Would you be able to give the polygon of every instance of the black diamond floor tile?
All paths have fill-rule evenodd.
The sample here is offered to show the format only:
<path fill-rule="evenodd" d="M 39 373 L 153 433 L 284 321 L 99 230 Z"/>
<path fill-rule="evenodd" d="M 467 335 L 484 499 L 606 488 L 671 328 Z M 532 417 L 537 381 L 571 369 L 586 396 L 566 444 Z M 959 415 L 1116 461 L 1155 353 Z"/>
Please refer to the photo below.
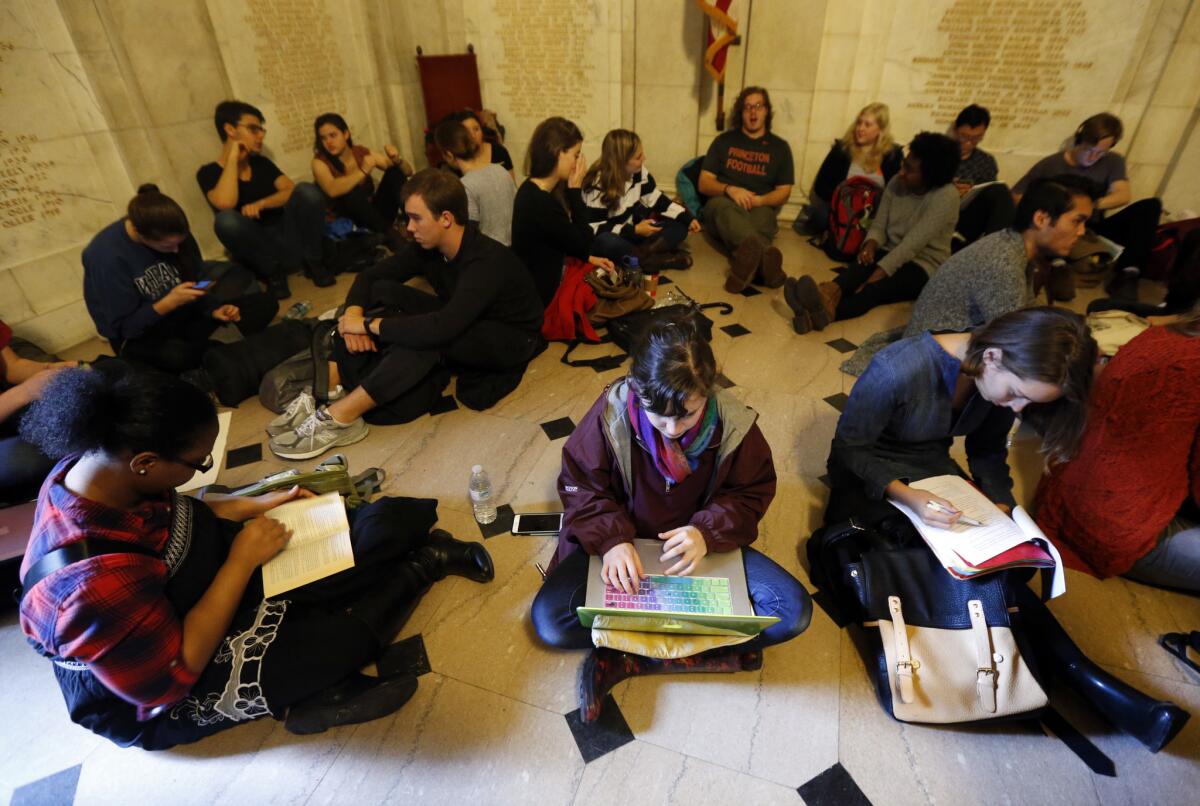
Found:
<path fill-rule="evenodd" d="M 735 338 L 749 334 L 752 331 L 739 324 L 736 323 L 719 328 L 724 332 L 730 336 Z"/>
<path fill-rule="evenodd" d="M 668 276 L 664 274 L 660 274 L 659 283 L 660 286 L 665 285 L 669 285 L 673 283 L 673 280 Z"/>
<path fill-rule="evenodd" d="M 844 411 L 846 404 L 848 400 L 848 396 L 844 393 L 838 393 L 825 398 L 823 400 L 840 412 Z"/>
<path fill-rule="evenodd" d="M 744 297 L 753 297 L 762 294 L 763 292 L 753 286 L 748 285 L 739 293 Z"/>
<path fill-rule="evenodd" d="M 11 806 L 59 806 L 73 803 L 82 765 L 75 766 L 19 787 L 14 791 L 10 802 Z"/>
<path fill-rule="evenodd" d="M 458 403 L 453 396 L 446 395 L 439 399 L 430 410 L 430 415 L 437 415 L 459 409 Z"/>
<path fill-rule="evenodd" d="M 422 635 L 417 634 L 385 648 L 377 664 L 380 674 L 392 676 L 399 675 L 406 675 L 418 677 L 432 671 Z"/>
<path fill-rule="evenodd" d="M 593 723 L 583 723 L 577 709 L 569 713 L 564 717 L 586 764 L 607 754 L 634 740 L 634 736 L 617 704 L 610 694 L 606 698 L 599 718 Z"/>
<path fill-rule="evenodd" d="M 477 524 L 480 530 L 482 536 L 486 539 L 510 532 L 515 515 L 511 505 L 505 504 L 497 508 L 497 516 L 495 520 L 488 524 Z"/>
<path fill-rule="evenodd" d="M 847 353 L 855 351 L 857 349 L 857 345 L 843 338 L 838 338 L 833 340 L 826 342 L 827 345 L 841 353 Z"/>
<path fill-rule="evenodd" d="M 262 447 L 261 443 L 247 445 L 228 451 L 226 456 L 225 467 L 231 469 L 257 462 L 262 459 Z"/>
<path fill-rule="evenodd" d="M 829 474 L 824 474 L 820 476 L 819 475 L 818 480 L 822 483 L 828 488 L 831 488 L 831 480 Z"/>
<path fill-rule="evenodd" d="M 550 440 L 557 440 L 568 436 L 573 432 L 575 425 L 569 417 L 564 417 L 554 420 L 545 422 L 540 425 L 542 429 Z"/>
<path fill-rule="evenodd" d="M 722 388 L 727 389 L 736 386 L 736 383 L 720 372 L 715 379 L 717 384 Z"/>
<path fill-rule="evenodd" d="M 837 763 L 798 788 L 799 793 L 807 806 L 872 806 L 870 802 L 849 774 L 840 763 Z"/>

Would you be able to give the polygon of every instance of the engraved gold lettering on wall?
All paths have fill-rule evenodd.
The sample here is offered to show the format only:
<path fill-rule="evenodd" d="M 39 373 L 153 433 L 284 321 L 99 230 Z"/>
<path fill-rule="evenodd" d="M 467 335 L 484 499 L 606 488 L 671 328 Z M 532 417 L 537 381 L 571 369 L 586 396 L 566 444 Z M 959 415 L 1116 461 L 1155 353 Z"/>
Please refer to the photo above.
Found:
<path fill-rule="evenodd" d="M 936 31 L 948 36 L 947 45 L 938 53 L 922 53 L 913 58 L 912 65 L 929 76 L 921 92 L 909 108 L 929 110 L 936 122 L 949 124 L 965 104 L 978 103 L 990 109 L 993 124 L 1010 130 L 1026 130 L 1072 114 L 1061 103 L 1069 79 L 1086 76 L 1093 63 L 1070 61 L 1066 48 L 1087 34 L 1087 12 L 1084 0 L 1063 0 L 1053 3 L 1030 0 L 956 0 L 941 18 Z"/>
<path fill-rule="evenodd" d="M 333 21 L 325 0 L 247 0 L 246 22 L 253 32 L 258 67 L 262 81 L 275 105 L 276 119 L 267 121 L 268 130 L 280 133 L 270 139 L 272 147 L 284 151 L 308 151 L 312 142 L 312 122 L 319 114 L 332 111 L 345 113 L 345 97 L 343 93 L 344 67 L 333 33 Z M 251 104 L 257 99 L 246 98 Z"/>
<path fill-rule="evenodd" d="M 496 18 L 502 53 L 498 66 L 501 76 L 501 91 L 510 113 L 519 118 L 540 120 L 550 113 L 577 120 L 586 116 L 594 100 L 594 91 L 590 76 L 594 71 L 595 56 L 588 48 L 592 22 L 592 10 L 590 0 L 496 0 L 491 11 Z"/>
<path fill-rule="evenodd" d="M 8 229 L 56 218 L 62 214 L 63 198 L 58 192 L 48 189 L 50 170 L 55 164 L 54 160 L 37 158 L 34 147 L 38 142 L 37 134 L 30 133 L 14 133 L 0 128 L 0 229 Z M 0 76 L 4 73 L 7 54 L 15 50 L 15 43 L 8 41 L 0 41 Z M 0 98 L 5 96 L 5 88 L 0 83 Z"/>

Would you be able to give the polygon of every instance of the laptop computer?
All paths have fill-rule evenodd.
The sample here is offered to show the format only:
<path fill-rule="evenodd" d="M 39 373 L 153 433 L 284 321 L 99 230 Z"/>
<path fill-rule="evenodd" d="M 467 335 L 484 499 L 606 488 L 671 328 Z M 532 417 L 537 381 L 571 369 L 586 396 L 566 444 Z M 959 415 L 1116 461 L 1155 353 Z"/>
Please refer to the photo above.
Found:
<path fill-rule="evenodd" d="M 633 543 L 646 574 L 636 595 L 630 595 L 601 581 L 602 558 L 591 556 L 585 604 L 576 609 L 583 627 L 645 632 L 710 635 L 756 635 L 780 620 L 776 617 L 756 616 L 748 592 L 741 550 L 705 555 L 690 576 L 666 576 L 665 571 L 677 562 L 677 557 L 661 562 L 663 541 L 636 539 Z"/>

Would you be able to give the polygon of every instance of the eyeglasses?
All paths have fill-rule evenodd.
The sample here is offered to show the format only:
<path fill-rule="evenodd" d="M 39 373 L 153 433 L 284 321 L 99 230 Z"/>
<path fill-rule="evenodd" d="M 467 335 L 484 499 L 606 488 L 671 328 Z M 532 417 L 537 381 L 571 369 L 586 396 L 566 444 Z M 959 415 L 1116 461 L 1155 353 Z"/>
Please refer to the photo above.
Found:
<path fill-rule="evenodd" d="M 238 127 L 245 128 L 252 133 L 265 135 L 267 129 L 262 126 L 257 124 L 251 124 L 239 123 L 235 126 Z"/>
<path fill-rule="evenodd" d="M 206 457 L 202 464 L 197 464 L 179 457 L 172 458 L 171 461 L 181 464 L 201 473 L 205 473 L 212 469 L 215 463 L 214 456 L 210 453 Z"/>
<path fill-rule="evenodd" d="M 767 108 L 766 104 L 761 102 L 755 103 L 749 103 L 744 105 L 744 110 L 755 111 L 759 111 L 763 110 Z"/>

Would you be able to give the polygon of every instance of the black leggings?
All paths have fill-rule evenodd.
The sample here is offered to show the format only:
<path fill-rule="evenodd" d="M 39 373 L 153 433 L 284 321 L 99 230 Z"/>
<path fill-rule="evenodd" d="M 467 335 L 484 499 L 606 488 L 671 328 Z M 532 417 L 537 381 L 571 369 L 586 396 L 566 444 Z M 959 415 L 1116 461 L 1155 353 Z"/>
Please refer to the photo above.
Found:
<path fill-rule="evenodd" d="M 1162 201 L 1156 197 L 1137 201 L 1110 215 L 1090 227 L 1094 232 L 1115 242 L 1125 248 L 1114 265 L 1118 269 L 1144 266 L 1150 254 L 1162 210 Z"/>
<path fill-rule="evenodd" d="M 400 207 L 400 192 L 406 180 L 405 176 L 398 167 L 392 166 L 385 171 L 380 180 L 378 187 L 372 195 L 361 183 L 344 195 L 332 199 L 332 207 L 337 214 L 351 219 L 357 225 L 377 233 L 387 234 L 391 231 Z"/>
<path fill-rule="evenodd" d="M 891 275 L 877 282 L 867 284 L 861 291 L 855 292 L 876 270 L 876 265 L 863 266 L 856 261 L 848 266 L 833 280 L 842 288 L 842 295 L 836 310 L 836 321 L 859 317 L 872 309 L 881 305 L 917 299 L 928 279 L 926 271 L 913 261 L 903 264 Z M 886 253 L 877 254 L 877 259 L 881 259 Z"/>
<path fill-rule="evenodd" d="M 1015 215 L 1015 207 L 1010 188 L 1002 182 L 980 189 L 974 198 L 965 206 L 960 209 L 956 230 L 963 238 L 961 245 L 967 245 L 984 236 L 991 234 L 1011 225 Z"/>

